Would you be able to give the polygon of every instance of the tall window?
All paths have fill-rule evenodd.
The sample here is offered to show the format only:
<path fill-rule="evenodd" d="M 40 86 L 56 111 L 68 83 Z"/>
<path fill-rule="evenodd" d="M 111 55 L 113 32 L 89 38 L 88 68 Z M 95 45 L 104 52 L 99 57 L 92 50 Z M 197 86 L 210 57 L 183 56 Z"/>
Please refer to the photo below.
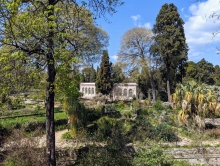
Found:
<path fill-rule="evenodd" d="M 90 88 L 88 90 L 88 94 L 90 94 L 91 93 Z"/>
<path fill-rule="evenodd" d="M 127 96 L 127 89 L 124 89 L 124 91 L 123 95 L 126 96 Z"/>
<path fill-rule="evenodd" d="M 133 93 L 132 94 L 132 89 L 129 89 L 129 97 L 132 97 Z"/>
<path fill-rule="evenodd" d="M 84 86 L 82 89 L 82 93 L 84 93 Z"/>
<path fill-rule="evenodd" d="M 87 88 L 85 88 L 85 94 L 87 94 Z"/>
<path fill-rule="evenodd" d="M 118 90 L 118 95 L 121 96 L 122 96 L 122 89 L 120 87 Z"/>
<path fill-rule="evenodd" d="M 94 94 L 94 88 L 92 88 L 92 94 Z"/>

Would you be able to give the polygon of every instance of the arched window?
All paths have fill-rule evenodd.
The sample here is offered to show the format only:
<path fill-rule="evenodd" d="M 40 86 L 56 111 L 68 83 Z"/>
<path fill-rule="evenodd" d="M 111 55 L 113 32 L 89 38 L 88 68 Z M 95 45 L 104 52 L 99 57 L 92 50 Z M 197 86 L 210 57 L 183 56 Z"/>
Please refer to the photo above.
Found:
<path fill-rule="evenodd" d="M 91 94 L 90 87 L 88 90 L 88 94 Z"/>
<path fill-rule="evenodd" d="M 87 88 L 85 88 L 85 94 L 87 94 Z"/>
<path fill-rule="evenodd" d="M 92 94 L 94 94 L 94 88 L 92 88 Z"/>
<path fill-rule="evenodd" d="M 132 97 L 133 94 L 132 89 L 129 89 L 129 97 Z"/>
<path fill-rule="evenodd" d="M 84 93 L 84 86 L 82 89 L 82 93 Z"/>
<path fill-rule="evenodd" d="M 122 89 L 120 87 L 118 90 L 118 96 L 122 96 Z"/>
<path fill-rule="evenodd" d="M 124 89 L 124 91 L 123 95 L 126 96 L 127 96 L 127 89 Z"/>

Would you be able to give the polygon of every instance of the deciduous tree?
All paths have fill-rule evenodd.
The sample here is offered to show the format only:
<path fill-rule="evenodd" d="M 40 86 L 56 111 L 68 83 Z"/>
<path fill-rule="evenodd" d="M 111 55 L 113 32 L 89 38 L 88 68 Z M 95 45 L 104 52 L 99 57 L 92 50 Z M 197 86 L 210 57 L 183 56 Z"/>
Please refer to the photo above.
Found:
<path fill-rule="evenodd" d="M 79 19 L 84 15 L 90 16 L 91 21 L 93 17 L 105 15 L 105 13 L 114 13 L 117 6 L 122 4 L 120 0 L 109 0 L 99 1 L 93 0 L 83 1 L 45 0 L 21 1 L 23 0 L 10 1 L 0 0 L 0 46 L 6 45 L 11 46 L 18 56 L 23 56 L 25 60 L 27 57 L 32 60 L 27 63 L 35 63 L 44 68 L 46 68 L 47 73 L 46 102 L 46 131 L 47 139 L 46 143 L 47 165 L 56 165 L 55 154 L 55 141 L 54 118 L 54 99 L 55 95 L 54 91 L 55 87 L 56 69 L 56 65 L 61 63 L 64 67 L 66 63 L 76 63 L 81 54 L 82 51 L 75 42 L 85 39 L 79 46 L 84 46 L 83 49 L 89 50 L 87 43 L 93 44 L 93 33 L 83 33 L 83 27 L 78 27 L 79 23 L 86 25 L 85 21 Z M 87 7 L 93 10 L 93 14 L 84 8 Z M 67 14 L 63 15 L 64 11 Z"/>
<path fill-rule="evenodd" d="M 129 67 L 131 70 L 132 66 L 134 68 L 138 66 L 139 70 L 147 69 L 149 71 L 145 73 L 148 74 L 149 79 L 153 94 L 153 100 L 156 100 L 156 89 L 153 76 L 154 61 L 153 57 L 150 53 L 150 49 L 151 45 L 153 42 L 153 35 L 152 30 L 141 27 L 135 27 L 125 32 L 125 33 L 122 37 L 121 41 L 121 45 L 119 53 L 118 52 L 119 61 L 126 63 Z"/>

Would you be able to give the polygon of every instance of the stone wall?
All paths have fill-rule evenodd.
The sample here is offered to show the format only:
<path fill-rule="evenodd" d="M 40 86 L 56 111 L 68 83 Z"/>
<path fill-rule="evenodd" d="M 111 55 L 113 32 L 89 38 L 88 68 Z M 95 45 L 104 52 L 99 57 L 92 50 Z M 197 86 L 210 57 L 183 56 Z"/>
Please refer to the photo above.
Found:
<path fill-rule="evenodd" d="M 201 147 L 197 148 L 193 148 L 189 149 L 185 148 L 173 148 L 171 152 L 175 159 L 182 160 L 186 160 L 190 162 L 190 163 L 194 165 L 197 164 L 212 165 L 216 165 L 214 166 L 220 165 L 220 147 L 216 148 L 212 147 L 207 148 Z"/>

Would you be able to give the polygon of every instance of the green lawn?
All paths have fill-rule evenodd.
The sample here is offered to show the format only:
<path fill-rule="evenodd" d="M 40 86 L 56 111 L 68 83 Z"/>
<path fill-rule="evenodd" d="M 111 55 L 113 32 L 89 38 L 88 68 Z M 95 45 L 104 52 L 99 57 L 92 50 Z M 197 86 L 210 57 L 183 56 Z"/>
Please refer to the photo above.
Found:
<path fill-rule="evenodd" d="M 42 122 L 46 121 L 46 116 L 44 115 L 40 115 L 42 116 L 37 116 L 21 117 L 13 118 L 1 119 L 1 120 L 0 124 L 4 127 L 8 129 L 13 128 L 17 126 L 21 126 L 27 122 L 33 121 Z M 56 120 L 67 119 L 67 116 L 65 112 L 59 112 L 54 114 L 55 122 Z"/>

